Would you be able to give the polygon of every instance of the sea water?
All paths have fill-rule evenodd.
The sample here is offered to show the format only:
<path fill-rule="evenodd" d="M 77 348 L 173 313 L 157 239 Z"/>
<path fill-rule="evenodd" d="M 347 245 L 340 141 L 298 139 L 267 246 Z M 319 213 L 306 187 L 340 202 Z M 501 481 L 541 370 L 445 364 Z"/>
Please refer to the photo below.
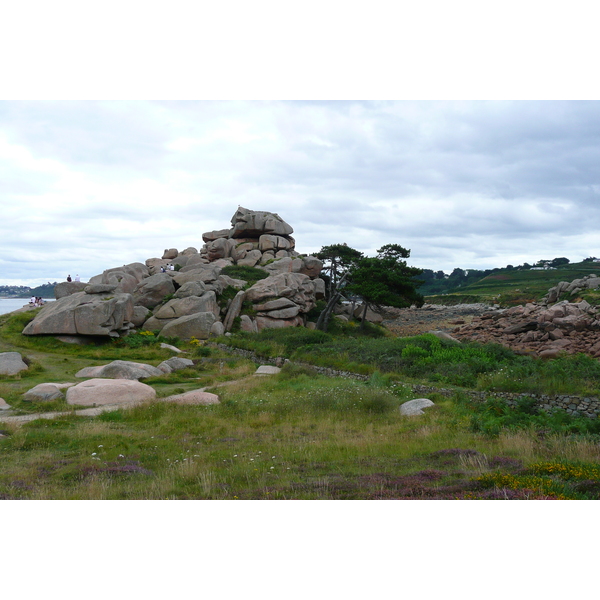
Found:
<path fill-rule="evenodd" d="M 0 298 L 0 315 L 8 313 L 19 309 L 23 307 L 28 305 L 28 298 Z M 49 302 L 54 301 L 54 299 L 44 299 L 45 302 Z"/>

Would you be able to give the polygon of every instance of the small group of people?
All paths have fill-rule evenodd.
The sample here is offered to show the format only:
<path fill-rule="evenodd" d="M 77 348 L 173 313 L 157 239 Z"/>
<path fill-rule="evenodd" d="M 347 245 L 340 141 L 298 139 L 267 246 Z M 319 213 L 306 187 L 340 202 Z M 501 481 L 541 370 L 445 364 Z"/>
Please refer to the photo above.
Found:
<path fill-rule="evenodd" d="M 45 303 L 42 297 L 32 296 L 29 302 L 29 306 L 34 307 L 39 307 L 44 305 Z"/>
<path fill-rule="evenodd" d="M 70 275 L 69 273 L 66 280 L 68 282 L 72 282 L 73 280 Z M 80 279 L 79 275 L 76 275 L 74 281 L 79 283 Z"/>
<path fill-rule="evenodd" d="M 167 270 L 172 271 L 176 270 L 175 269 L 174 265 L 172 263 L 168 263 L 165 267 L 164 265 L 160 267 L 160 271 L 161 273 L 165 273 Z"/>

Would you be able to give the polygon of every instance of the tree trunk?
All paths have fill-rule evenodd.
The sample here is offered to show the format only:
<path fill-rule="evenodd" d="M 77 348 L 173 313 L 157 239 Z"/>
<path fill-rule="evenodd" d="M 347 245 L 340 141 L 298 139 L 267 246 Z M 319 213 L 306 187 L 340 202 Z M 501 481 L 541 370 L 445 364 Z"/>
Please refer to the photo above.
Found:
<path fill-rule="evenodd" d="M 344 282 L 346 278 L 346 273 L 340 280 L 335 291 L 331 296 L 327 304 L 325 309 L 321 313 L 317 322 L 316 328 L 325 332 L 327 331 L 329 319 L 338 301 L 341 296 L 341 292 L 337 290 L 339 290 L 339 286 Z"/>
<path fill-rule="evenodd" d="M 360 331 L 364 331 L 365 328 L 366 316 L 366 315 L 368 307 L 368 303 L 366 302 L 365 302 L 363 311 L 361 319 Z"/>

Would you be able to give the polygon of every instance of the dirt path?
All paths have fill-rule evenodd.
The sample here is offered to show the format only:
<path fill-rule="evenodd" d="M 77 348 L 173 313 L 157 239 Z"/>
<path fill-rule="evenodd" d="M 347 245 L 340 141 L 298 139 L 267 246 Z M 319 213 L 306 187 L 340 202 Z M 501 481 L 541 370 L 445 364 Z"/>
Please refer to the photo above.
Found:
<path fill-rule="evenodd" d="M 451 334 L 456 327 L 466 324 L 470 324 L 473 318 L 489 311 L 490 307 L 484 304 L 467 304 L 452 306 L 430 305 L 425 304 L 422 308 L 416 309 L 407 308 L 403 309 L 388 309 L 383 325 L 395 335 L 405 337 L 423 334 L 433 330 L 440 330 Z"/>

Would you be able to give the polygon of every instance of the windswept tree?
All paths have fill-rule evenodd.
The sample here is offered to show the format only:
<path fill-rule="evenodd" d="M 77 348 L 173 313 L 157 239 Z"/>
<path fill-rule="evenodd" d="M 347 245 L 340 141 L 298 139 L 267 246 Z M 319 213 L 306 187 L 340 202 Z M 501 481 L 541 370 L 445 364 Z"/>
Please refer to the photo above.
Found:
<path fill-rule="evenodd" d="M 323 260 L 329 255 L 329 272 L 335 272 L 335 284 L 332 284 L 328 304 L 321 314 L 316 327 L 326 332 L 329 318 L 342 294 L 356 295 L 362 299 L 365 304 L 361 328 L 364 328 L 366 311 L 369 306 L 377 307 L 384 306 L 406 307 L 414 303 L 421 305 L 424 297 L 416 291 L 421 282 L 413 278 L 421 273 L 421 269 L 409 267 L 404 259 L 410 257 L 410 251 L 397 244 L 388 244 L 379 249 L 377 257 L 366 257 L 360 252 L 348 247 L 345 243 L 332 246 L 324 247 L 317 256 Z"/>
<path fill-rule="evenodd" d="M 327 286 L 327 294 L 329 298 L 337 291 L 341 279 L 356 261 L 363 257 L 363 253 L 350 247 L 345 243 L 322 246 L 322 248 L 316 255 L 324 264 L 322 271 L 326 276 Z"/>
<path fill-rule="evenodd" d="M 407 307 L 413 304 L 423 305 L 423 296 L 416 291 L 420 283 L 414 277 L 421 273 L 421 269 L 408 266 L 404 259 L 410 257 L 410 251 L 397 244 L 388 244 L 379 249 L 376 257 L 361 257 L 349 271 L 349 281 L 344 290 L 362 298 L 364 305 L 362 317 L 361 328 L 364 327 L 366 313 L 369 306 L 377 308 L 382 306 Z"/>

